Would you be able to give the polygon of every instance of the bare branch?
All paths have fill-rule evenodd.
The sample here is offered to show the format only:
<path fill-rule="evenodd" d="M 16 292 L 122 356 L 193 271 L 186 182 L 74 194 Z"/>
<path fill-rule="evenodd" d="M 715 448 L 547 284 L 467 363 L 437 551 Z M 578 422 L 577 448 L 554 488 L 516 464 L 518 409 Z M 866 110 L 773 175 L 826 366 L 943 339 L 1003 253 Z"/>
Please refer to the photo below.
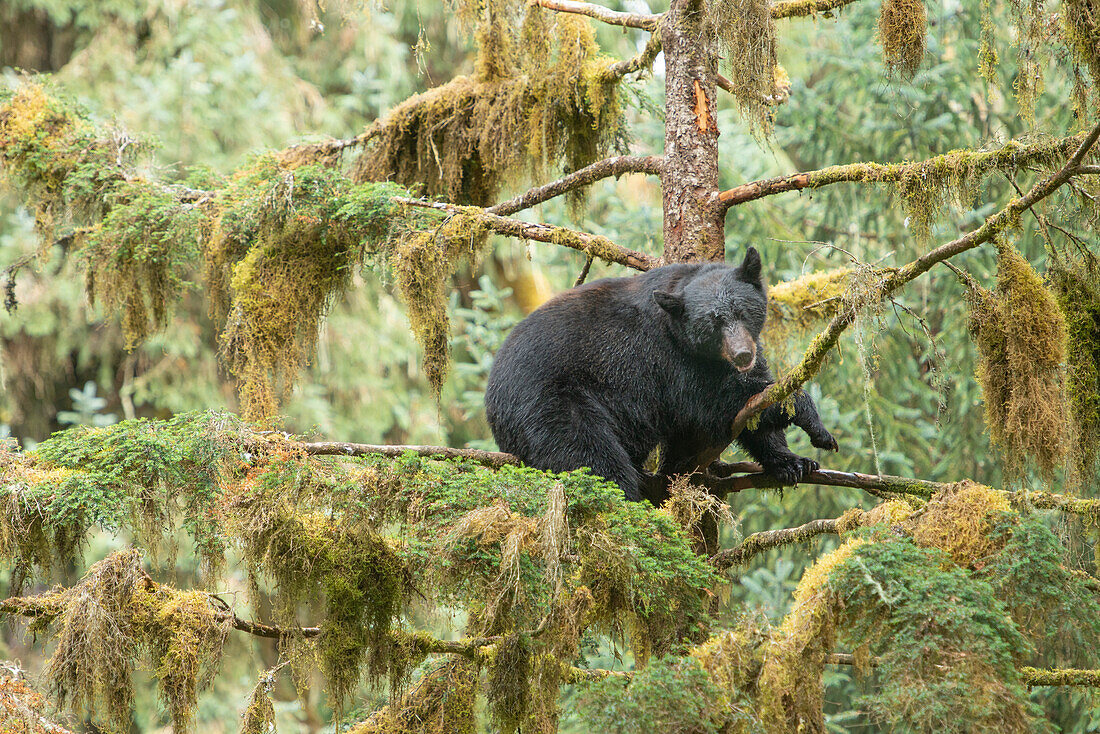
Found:
<path fill-rule="evenodd" d="M 1076 174 L 1100 174 L 1100 165 L 1080 165 L 1076 170 Z"/>
<path fill-rule="evenodd" d="M 560 179 L 530 190 L 514 198 L 485 209 L 486 213 L 501 215 L 510 215 L 559 196 L 571 190 L 582 187 L 611 176 L 617 177 L 627 173 L 640 173 L 660 175 L 661 156 L 620 156 L 602 160 L 580 169 Z"/>
<path fill-rule="evenodd" d="M 613 262 L 645 272 L 661 264 L 660 258 L 619 246 L 605 237 L 577 231 L 553 225 L 526 222 L 493 214 L 477 207 L 465 206 L 399 197 L 392 197 L 393 201 L 407 205 L 431 208 L 455 214 L 462 213 L 478 218 L 483 226 L 496 233 L 518 238 L 555 244 L 577 250 L 609 262 Z"/>
<path fill-rule="evenodd" d="M 720 571 L 745 562 L 761 552 L 784 545 L 808 540 L 822 534 L 835 534 L 839 532 L 837 526 L 840 518 L 835 519 L 818 519 L 797 527 L 771 530 L 755 533 L 747 537 L 736 547 L 724 550 L 711 556 L 709 560 Z"/>
<path fill-rule="evenodd" d="M 984 222 L 982 226 L 959 238 L 934 249 L 886 276 L 878 286 L 878 299 L 886 298 L 903 285 L 920 276 L 936 264 L 992 240 L 996 235 L 1015 221 L 1021 213 L 1050 195 L 1072 178 L 1084 158 L 1100 136 L 1100 121 L 1085 136 L 1064 166 L 1055 173 L 1035 184 L 1025 196 L 1014 199 Z M 836 344 L 840 335 L 855 319 L 858 310 L 854 307 L 848 307 L 834 317 L 824 331 L 814 339 L 800 363 L 779 381 L 751 398 L 738 414 L 733 422 L 732 435 L 736 437 L 752 417 L 757 415 L 768 407 L 786 399 L 818 371 L 826 356 Z"/>
<path fill-rule="evenodd" d="M 608 24 L 651 31 L 656 31 L 661 15 L 620 12 L 612 10 L 596 4 L 574 0 L 533 0 L 533 4 L 552 11 L 580 14 L 596 19 Z"/>
<path fill-rule="evenodd" d="M 765 197 L 789 191 L 820 187 L 841 182 L 880 183 L 899 182 L 917 170 L 942 163 L 949 164 L 958 152 L 933 157 L 924 161 L 898 164 L 858 163 L 832 166 L 817 170 L 792 174 L 746 183 L 720 193 L 718 197 L 721 204 L 726 208 Z M 1049 143 L 1026 145 L 1010 142 L 995 150 L 971 153 L 971 160 L 976 167 L 988 166 L 994 168 L 1016 165 L 1033 154 L 1049 156 L 1052 151 Z M 1088 136 L 1083 133 L 1064 138 L 1057 142 L 1055 150 L 1069 156 Z M 1077 172 L 1086 167 L 1075 167 Z"/>
<path fill-rule="evenodd" d="M 772 5 L 771 12 L 772 19 L 779 19 L 806 16 L 815 16 L 819 14 L 827 14 L 834 10 L 857 1 L 858 0 L 782 0 Z"/>

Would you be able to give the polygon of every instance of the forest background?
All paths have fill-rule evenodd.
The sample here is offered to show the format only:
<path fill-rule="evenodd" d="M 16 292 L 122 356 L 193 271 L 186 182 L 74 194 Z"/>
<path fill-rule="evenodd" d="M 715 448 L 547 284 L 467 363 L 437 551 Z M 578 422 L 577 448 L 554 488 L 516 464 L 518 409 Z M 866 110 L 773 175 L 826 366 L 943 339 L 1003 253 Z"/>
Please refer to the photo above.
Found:
<path fill-rule="evenodd" d="M 98 118 L 156 145 L 149 167 L 165 180 L 197 166 L 227 175 L 262 150 L 353 135 L 407 97 L 474 70 L 474 46 L 444 0 L 319 8 L 290 0 L 173 2 L 10 0 L 0 3 L 0 64 L 6 85 L 19 86 L 22 69 L 53 73 L 53 84 Z M 1013 91 L 1019 68 L 1008 62 L 978 74 L 979 42 L 990 17 L 1008 27 L 1009 4 L 944 2 L 929 5 L 924 60 L 909 79 L 882 59 L 875 3 L 784 24 L 778 60 L 789 78 L 789 97 L 774 109 L 774 135 L 765 141 L 728 95 L 716 99 L 723 191 L 745 182 L 854 161 L 905 161 L 1025 136 L 1032 130 L 1077 130 L 1070 77 L 1052 73 L 1034 94 L 1034 119 L 1022 116 Z M 451 297 L 453 367 L 437 400 L 390 275 L 379 269 L 358 269 L 321 329 L 314 357 L 281 411 L 284 431 L 344 441 L 493 448 L 481 403 L 492 355 L 512 326 L 551 295 L 571 286 L 586 263 L 582 253 L 494 236 L 478 265 L 459 268 Z M 238 411 L 236 387 L 218 365 L 218 330 L 198 289 L 186 291 L 169 325 L 130 349 L 118 316 L 87 300 L 81 263 L 59 251 L 22 270 L 13 287 L 19 310 L 0 315 L 0 434 L 30 449 L 60 428 L 215 409 Z M 964 286 L 944 267 L 914 283 L 877 317 L 860 321 L 808 389 L 842 449 L 820 460 L 830 469 L 898 475 L 947 482 L 969 476 L 996 487 L 1005 481 L 984 423 L 975 347 L 968 333 Z M 861 261 L 898 266 L 919 254 L 905 209 L 889 189 L 840 186 L 770 197 L 732 210 L 726 224 L 726 259 L 736 261 L 749 243 L 761 251 L 770 284 Z M 632 174 L 594 184 L 580 212 L 557 199 L 526 213 L 530 218 L 606 235 L 623 247 L 655 255 L 661 252 L 661 199 L 656 180 Z M 783 493 L 756 491 L 731 495 L 730 506 L 740 523 L 723 531 L 726 546 L 755 531 L 794 526 L 870 502 L 855 488 L 801 486 Z M 762 553 L 735 576 L 726 606 L 753 610 L 776 623 L 790 610 L 793 590 L 807 565 L 838 541 L 826 538 Z M 196 722 L 201 731 L 232 731 L 258 671 L 273 662 L 270 646 L 245 640 L 242 655 L 228 657 L 214 692 L 200 698 Z M 661 58 L 651 72 L 624 85 L 623 102 L 637 155 L 663 149 Z M 978 208 L 951 205 L 932 227 L 933 240 L 947 240 L 973 228 L 1016 193 L 1008 177 L 994 176 L 981 183 Z M 860 701 L 863 685 L 849 668 L 826 669 L 826 721 L 834 732 L 870 727 Z M 1090 731 L 1100 724 L 1100 710 L 1088 689 L 1038 689 L 1031 695 L 1065 731 Z M 9 192 L 0 199 L 0 270 L 40 249 L 32 214 Z M 288 683 L 275 690 L 276 710 L 284 726 L 331 732 L 329 703 L 319 694 L 299 703 Z M 796 361 L 813 331 L 793 329 L 768 341 L 768 355 L 779 372 Z M 33 671 L 42 667 L 42 652 L 14 627 L 5 631 L 1 655 Z M 628 59 L 644 50 L 641 36 L 595 23 L 602 52 Z M 1026 217 L 1013 244 L 1040 272 L 1048 255 L 1040 225 Z M 154 731 L 165 724 L 151 684 L 137 690 L 134 731 Z M 979 248 L 961 258 L 972 277 L 989 284 L 997 277 L 997 251 Z M 594 667 L 630 669 L 631 658 L 603 647 L 589 651 Z M 177 579 L 196 574 L 199 561 L 184 548 L 174 560 Z M 122 542 L 106 533 L 93 539 L 87 558 L 99 559 Z M 594 261 L 588 279 L 625 273 L 621 267 Z M 561 731 L 584 731 L 586 725 L 567 707 Z M 805 436 L 790 433 L 795 452 L 813 455 Z M 1075 521 L 1060 519 L 1056 531 L 1076 538 Z M 620 4 L 625 11 L 650 12 L 641 1 Z M 79 580 L 85 568 L 72 567 L 68 579 Z M 1009 59 L 1016 53 L 1006 39 L 1001 52 Z"/>

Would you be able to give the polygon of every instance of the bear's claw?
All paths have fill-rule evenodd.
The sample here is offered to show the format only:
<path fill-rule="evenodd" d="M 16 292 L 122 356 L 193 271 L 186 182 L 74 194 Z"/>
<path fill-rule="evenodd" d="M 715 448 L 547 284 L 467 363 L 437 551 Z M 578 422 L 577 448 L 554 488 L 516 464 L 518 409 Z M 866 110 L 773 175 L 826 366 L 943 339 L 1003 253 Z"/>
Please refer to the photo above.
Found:
<path fill-rule="evenodd" d="M 789 457 L 783 457 L 778 461 L 763 466 L 764 472 L 778 480 L 782 486 L 792 486 L 805 479 L 813 472 L 819 469 L 819 463 L 812 459 L 798 456 L 792 453 Z"/>

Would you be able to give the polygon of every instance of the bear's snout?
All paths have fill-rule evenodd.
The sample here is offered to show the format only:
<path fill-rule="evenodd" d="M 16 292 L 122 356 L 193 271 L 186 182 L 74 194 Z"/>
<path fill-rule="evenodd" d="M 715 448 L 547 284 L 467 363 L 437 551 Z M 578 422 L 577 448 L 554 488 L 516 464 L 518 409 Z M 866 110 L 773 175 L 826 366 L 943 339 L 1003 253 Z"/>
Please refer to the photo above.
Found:
<path fill-rule="evenodd" d="M 752 369 L 755 364 L 756 350 L 756 343 L 744 326 L 739 323 L 724 330 L 721 354 L 723 358 L 729 362 L 740 372 L 746 372 Z"/>

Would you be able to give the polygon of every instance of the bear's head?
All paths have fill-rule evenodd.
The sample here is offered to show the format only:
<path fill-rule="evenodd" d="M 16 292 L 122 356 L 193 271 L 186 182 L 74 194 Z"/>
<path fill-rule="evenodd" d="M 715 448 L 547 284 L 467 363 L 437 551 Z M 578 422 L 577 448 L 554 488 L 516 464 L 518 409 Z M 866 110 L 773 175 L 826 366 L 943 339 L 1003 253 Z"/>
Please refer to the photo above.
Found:
<path fill-rule="evenodd" d="M 756 362 L 757 344 L 766 316 L 766 295 L 761 276 L 761 260 L 756 248 L 749 247 L 742 263 L 737 267 L 721 264 L 705 265 L 667 290 L 658 290 L 653 293 L 654 300 L 668 315 L 681 338 L 693 351 L 706 358 L 725 360 L 741 373 L 751 370 Z"/>

